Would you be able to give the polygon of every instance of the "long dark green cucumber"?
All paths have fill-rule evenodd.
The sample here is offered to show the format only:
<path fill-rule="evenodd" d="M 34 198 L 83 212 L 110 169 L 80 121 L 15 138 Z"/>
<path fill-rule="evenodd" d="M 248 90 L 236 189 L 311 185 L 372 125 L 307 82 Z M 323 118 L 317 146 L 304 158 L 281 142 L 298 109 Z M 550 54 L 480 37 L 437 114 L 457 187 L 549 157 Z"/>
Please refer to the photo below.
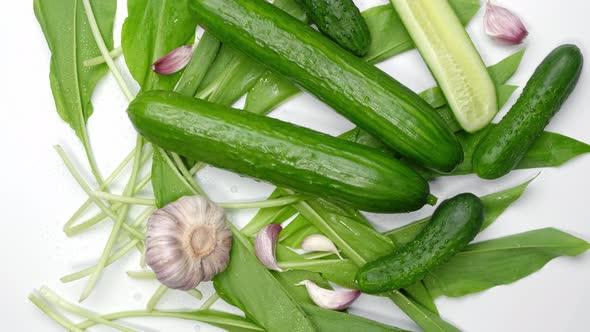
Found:
<path fill-rule="evenodd" d="M 154 144 L 187 157 L 301 192 L 341 202 L 360 210 L 379 212 L 404 212 L 417 210 L 426 203 L 429 193 L 428 183 L 412 169 L 386 153 L 275 119 L 164 91 L 155 91 L 142 94 L 129 105 L 128 115 L 139 133 Z"/>
<path fill-rule="evenodd" d="M 371 41 L 371 37 L 369 29 L 366 22 L 361 13 L 352 0 L 297 0 L 305 9 L 308 15 L 322 33 L 328 36 L 338 44 L 349 51 L 361 57 L 367 54 Z"/>
<path fill-rule="evenodd" d="M 192 0 L 191 6 L 201 24 L 223 42 L 230 44 L 274 71 L 279 73 L 313 94 L 363 129 L 381 139 L 394 150 L 426 167 L 443 172 L 451 172 L 463 157 L 462 148 L 454 135 L 431 107 L 415 93 L 374 66 L 354 56 L 317 31 L 263 0 Z"/>
<path fill-rule="evenodd" d="M 445 201 L 435 211 L 430 222 L 416 238 L 397 251 L 366 264 L 360 269 L 357 275 L 357 283 L 363 292 L 374 294 L 409 286 L 422 279 L 428 273 L 444 263 L 465 246 L 478 234 L 484 219 L 484 209 L 481 200 L 473 194 L 461 194 L 453 198 Z"/>
<path fill-rule="evenodd" d="M 473 169 L 482 179 L 494 179 L 504 176 L 517 166 L 531 146 L 541 135 L 553 116 L 557 113 L 575 87 L 583 66 L 583 57 L 578 47 L 574 45 L 562 45 L 551 52 L 542 62 L 529 80 L 518 100 L 504 118 L 493 128 L 489 132 L 476 149 L 473 158 Z"/>

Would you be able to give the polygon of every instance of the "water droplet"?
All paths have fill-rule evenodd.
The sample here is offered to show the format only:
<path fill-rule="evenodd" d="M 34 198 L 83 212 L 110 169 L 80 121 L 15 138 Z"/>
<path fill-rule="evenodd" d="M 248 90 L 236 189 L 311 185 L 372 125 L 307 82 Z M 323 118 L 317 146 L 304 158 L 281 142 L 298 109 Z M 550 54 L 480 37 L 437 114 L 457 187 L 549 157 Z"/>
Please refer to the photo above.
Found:
<path fill-rule="evenodd" d="M 237 193 L 238 191 L 238 190 L 237 186 L 233 185 L 232 187 L 231 185 L 230 191 L 233 193 Z"/>

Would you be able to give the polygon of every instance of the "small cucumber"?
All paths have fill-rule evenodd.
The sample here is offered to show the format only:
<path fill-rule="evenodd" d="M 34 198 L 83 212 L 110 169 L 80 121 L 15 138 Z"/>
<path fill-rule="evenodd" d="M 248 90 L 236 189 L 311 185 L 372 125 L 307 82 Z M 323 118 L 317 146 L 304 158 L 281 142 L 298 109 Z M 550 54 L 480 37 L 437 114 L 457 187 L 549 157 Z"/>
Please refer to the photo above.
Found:
<path fill-rule="evenodd" d="M 318 28 L 322 32 L 344 48 L 358 56 L 363 56 L 367 54 L 371 41 L 370 32 L 366 22 L 358 9 L 352 0 L 297 0 L 305 9 L 308 15 Z"/>
<path fill-rule="evenodd" d="M 538 67 L 528 82 L 518 100 L 504 118 L 495 127 L 491 128 L 474 152 L 473 159 L 473 169 L 482 179 L 494 179 L 504 176 L 516 167 L 528 150 L 543 132 L 551 119 L 559 110 L 575 87 L 583 66 L 583 57 L 578 47 L 574 45 L 562 45 L 551 52 Z"/>
<path fill-rule="evenodd" d="M 360 269 L 357 275 L 357 282 L 361 290 L 366 293 L 375 294 L 398 289 L 409 286 L 422 279 L 428 273 L 444 263 L 470 242 L 478 234 L 484 219 L 484 209 L 481 200 L 473 194 L 460 194 L 454 198 L 444 201 L 435 211 L 429 223 L 417 238 L 391 254 L 384 256 L 366 264 Z"/>
<path fill-rule="evenodd" d="M 360 210 L 376 212 L 401 212 L 417 210 L 423 206 L 429 198 L 429 184 L 412 169 L 386 153 L 275 119 L 164 91 L 150 91 L 141 95 L 129 105 L 128 114 L 137 131 L 151 142 L 165 149 L 176 152 L 186 157 L 308 194 L 341 202 Z"/>
<path fill-rule="evenodd" d="M 393 150 L 425 167 L 446 173 L 451 172 L 463 158 L 463 152 L 459 142 L 440 117 L 428 104 L 415 93 L 376 67 L 353 55 L 310 26 L 300 21 L 264 0 L 190 0 L 191 7 L 200 24 L 224 43 L 232 46 L 311 93 L 369 133 L 379 138 Z"/>
<path fill-rule="evenodd" d="M 490 123 L 498 111 L 496 93 L 494 84 L 479 54 L 466 31 L 453 9 L 447 0 L 391 0 L 420 53 L 427 64 L 442 90 L 457 120 L 463 129 L 469 132 L 474 132 L 483 128 Z"/>

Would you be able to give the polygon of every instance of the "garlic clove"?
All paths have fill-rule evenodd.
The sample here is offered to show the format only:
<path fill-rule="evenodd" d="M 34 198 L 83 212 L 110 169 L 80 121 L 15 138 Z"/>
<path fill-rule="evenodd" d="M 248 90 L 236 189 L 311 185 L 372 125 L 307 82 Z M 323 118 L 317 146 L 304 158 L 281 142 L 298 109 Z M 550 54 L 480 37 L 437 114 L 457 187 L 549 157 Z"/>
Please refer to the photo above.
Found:
<path fill-rule="evenodd" d="M 519 17 L 507 9 L 501 6 L 495 5 L 488 1 L 486 5 L 486 10 L 484 18 L 484 24 L 485 32 L 490 36 L 496 39 L 512 45 L 521 44 L 528 35 L 528 31 Z"/>
<path fill-rule="evenodd" d="M 330 252 L 338 255 L 342 259 L 337 248 L 333 242 L 327 237 L 321 234 L 312 234 L 304 239 L 301 244 L 301 249 L 308 251 Z"/>
<path fill-rule="evenodd" d="M 331 290 L 322 288 L 318 286 L 313 282 L 309 280 L 304 280 L 295 285 L 300 286 L 305 286 L 310 297 L 315 304 L 323 308 L 333 310 L 342 310 L 348 307 L 360 296 L 361 292 L 358 290 Z"/>
<path fill-rule="evenodd" d="M 270 224 L 261 229 L 257 235 L 255 241 L 255 247 L 256 255 L 263 265 L 265 265 L 268 269 L 280 272 L 284 271 L 278 266 L 276 259 L 276 245 L 278 238 L 278 236 L 282 229 L 281 225 L 277 224 Z"/>
<path fill-rule="evenodd" d="M 195 288 L 202 281 L 208 281 L 225 269 L 229 261 L 232 235 L 231 231 L 226 223 L 224 210 L 207 199 L 197 196 L 186 196 L 155 211 L 149 219 L 146 241 L 146 263 L 151 267 L 159 281 L 166 286 L 173 289 L 187 290 Z"/>
<path fill-rule="evenodd" d="M 167 75 L 175 73 L 183 69 L 187 65 L 191 58 L 193 53 L 193 49 L 194 49 L 192 45 L 185 45 L 177 48 L 155 62 L 152 66 L 152 70 L 157 73 L 161 75 Z"/>

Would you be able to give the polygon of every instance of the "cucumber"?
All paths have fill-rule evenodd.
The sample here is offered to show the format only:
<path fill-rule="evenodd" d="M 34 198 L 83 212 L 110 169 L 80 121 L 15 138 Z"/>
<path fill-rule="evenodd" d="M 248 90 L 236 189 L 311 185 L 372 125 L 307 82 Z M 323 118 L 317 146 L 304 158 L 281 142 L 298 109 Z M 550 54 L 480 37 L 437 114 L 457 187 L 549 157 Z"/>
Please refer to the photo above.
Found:
<path fill-rule="evenodd" d="M 313 94 L 363 129 L 377 137 L 397 152 L 421 165 L 442 172 L 451 172 L 463 158 L 462 148 L 454 135 L 431 107 L 416 94 L 377 68 L 341 48 L 327 37 L 264 0 L 191 0 L 191 7 L 201 25 L 223 42 L 229 44 Z"/>
<path fill-rule="evenodd" d="M 275 119 L 254 114 L 166 91 L 150 91 L 141 95 L 129 105 L 128 114 L 137 131 L 153 144 L 187 157 L 301 192 L 338 201 L 360 210 L 376 212 L 404 212 L 418 210 L 429 200 L 429 185 L 423 178 L 410 168 L 386 153 Z"/>
<path fill-rule="evenodd" d="M 352 0 L 297 0 L 306 11 L 311 20 L 315 23 L 319 30 L 345 49 L 361 57 L 367 54 L 371 41 L 371 37 L 369 29 L 366 22 L 361 13 Z"/>
<path fill-rule="evenodd" d="M 359 270 L 356 279 L 361 291 L 366 293 L 375 294 L 407 287 L 424 278 L 428 273 L 444 263 L 465 246 L 477 235 L 483 223 L 484 217 L 484 208 L 480 199 L 476 195 L 465 193 L 445 201 L 436 209 L 429 223 L 415 239 L 391 254 L 384 256 L 366 264 Z"/>
<path fill-rule="evenodd" d="M 496 93 L 494 84 L 479 54 L 462 24 L 447 0 L 391 0 L 392 3 L 417 47 L 443 92 L 458 122 L 462 128 L 471 133 L 481 129 L 491 122 L 498 110 Z"/>
<path fill-rule="evenodd" d="M 563 104 L 575 87 L 581 73 L 583 62 L 583 57 L 578 47 L 574 45 L 562 45 L 551 52 L 537 68 L 525 87 L 522 94 L 512 108 L 496 127 L 491 128 L 475 150 L 473 157 L 473 170 L 483 179 L 495 179 L 507 174 L 516 167 L 530 148 L 543 132 L 551 119 Z"/>

